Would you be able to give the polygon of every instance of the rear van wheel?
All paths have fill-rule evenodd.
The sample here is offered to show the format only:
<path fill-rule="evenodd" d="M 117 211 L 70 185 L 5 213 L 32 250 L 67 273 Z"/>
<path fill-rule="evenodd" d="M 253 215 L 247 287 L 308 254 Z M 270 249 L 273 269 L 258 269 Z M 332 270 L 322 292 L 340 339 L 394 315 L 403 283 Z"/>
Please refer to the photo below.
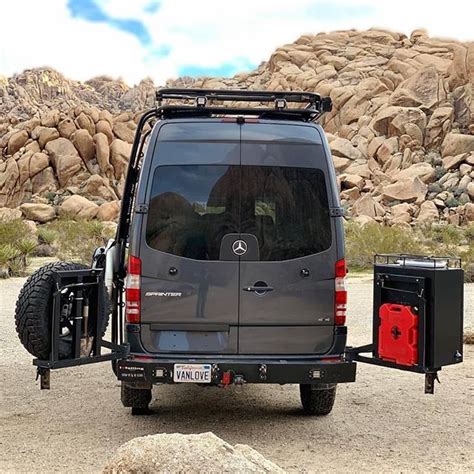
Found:
<path fill-rule="evenodd" d="M 301 384 L 300 387 L 300 395 L 304 414 L 311 416 L 321 416 L 328 415 L 332 410 L 335 401 L 336 393 L 336 386 L 328 387 L 322 387 L 317 385 Z"/>

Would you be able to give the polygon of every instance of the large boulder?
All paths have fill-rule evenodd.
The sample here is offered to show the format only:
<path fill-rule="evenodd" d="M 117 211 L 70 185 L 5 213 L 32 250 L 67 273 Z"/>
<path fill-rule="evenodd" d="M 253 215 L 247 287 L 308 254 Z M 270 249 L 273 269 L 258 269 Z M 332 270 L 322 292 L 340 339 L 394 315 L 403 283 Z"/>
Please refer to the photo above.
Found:
<path fill-rule="evenodd" d="M 41 149 L 43 150 L 47 143 L 60 137 L 58 130 L 55 128 L 46 127 L 42 127 L 40 131 L 39 130 L 38 142 Z"/>
<path fill-rule="evenodd" d="M 419 213 L 417 217 L 418 222 L 423 223 L 431 223 L 439 219 L 439 214 L 437 206 L 431 201 L 427 200 L 422 203 L 420 207 Z"/>
<path fill-rule="evenodd" d="M 424 183 L 428 183 L 432 182 L 435 178 L 435 170 L 429 163 L 425 162 L 416 163 L 405 169 L 397 173 L 394 178 L 402 181 L 406 179 L 417 177 Z"/>
<path fill-rule="evenodd" d="M 425 133 L 425 141 L 424 143 L 426 147 L 432 147 L 439 146 L 443 141 L 445 136 L 451 129 L 452 122 L 454 115 L 454 111 L 452 106 L 444 106 L 436 109 L 430 117 Z"/>
<path fill-rule="evenodd" d="M 91 136 L 95 135 L 96 131 L 95 123 L 94 122 L 92 118 L 83 112 L 82 111 L 76 119 L 76 123 L 78 128 L 84 129 L 88 131 Z"/>
<path fill-rule="evenodd" d="M 110 124 L 107 120 L 99 120 L 96 124 L 96 132 L 105 134 L 108 138 L 109 144 L 113 142 L 114 136 L 111 125 Z"/>
<path fill-rule="evenodd" d="M 81 194 L 89 197 L 93 197 L 100 198 L 104 200 L 113 200 L 117 199 L 117 196 L 108 179 L 97 174 L 92 174 L 81 186 Z"/>
<path fill-rule="evenodd" d="M 21 210 L 26 219 L 41 223 L 45 223 L 55 219 L 56 213 L 54 209 L 51 205 L 39 203 L 25 203 L 20 206 L 20 210 Z"/>
<path fill-rule="evenodd" d="M 15 133 L 9 138 L 7 150 L 7 155 L 13 155 L 23 147 L 26 143 L 29 137 L 28 132 L 24 130 L 22 130 Z"/>
<path fill-rule="evenodd" d="M 77 129 L 77 128 L 73 120 L 69 117 L 68 117 L 64 119 L 58 124 L 58 129 L 60 136 L 65 138 L 70 139 L 72 135 Z"/>
<path fill-rule="evenodd" d="M 128 123 L 120 122 L 116 122 L 113 127 L 113 131 L 116 136 L 120 139 L 124 141 L 129 143 L 133 143 L 135 132 L 129 127 Z"/>
<path fill-rule="evenodd" d="M 354 216 L 368 216 L 372 218 L 381 217 L 385 215 L 385 209 L 379 203 L 375 201 L 373 197 L 368 194 L 367 193 L 355 202 L 352 208 L 352 212 Z"/>
<path fill-rule="evenodd" d="M 400 84 L 392 94 L 389 101 L 391 105 L 406 107 L 423 107 L 429 109 L 434 107 L 446 98 L 446 92 L 443 80 L 440 77 L 437 70 L 434 66 L 428 66 L 421 69 Z"/>
<path fill-rule="evenodd" d="M 114 201 L 108 202 L 102 204 L 99 208 L 96 216 L 99 220 L 104 221 L 115 221 L 118 217 L 120 212 L 120 208 L 119 201 Z"/>
<path fill-rule="evenodd" d="M 98 133 L 94 136 L 94 140 L 96 151 L 96 156 L 99 166 L 99 168 L 102 174 L 107 177 L 112 178 L 114 173 L 113 167 L 110 163 L 110 148 L 107 136 L 103 133 Z"/>
<path fill-rule="evenodd" d="M 422 182 L 416 175 L 414 178 L 407 178 L 403 180 L 400 180 L 395 183 L 382 187 L 382 195 L 385 200 L 389 202 L 392 201 L 400 201 L 407 202 L 420 201 L 425 198 L 427 191 L 427 185 Z"/>
<path fill-rule="evenodd" d="M 58 178 L 59 183 L 61 187 L 65 187 L 74 175 L 80 171 L 82 167 L 82 161 L 74 145 L 68 140 L 65 138 L 61 137 L 47 143 L 45 148 L 50 156 L 52 164 Z"/>
<path fill-rule="evenodd" d="M 99 206 L 86 198 L 82 196 L 77 195 L 73 195 L 65 199 L 61 205 L 59 209 L 59 215 L 69 217 L 94 218 L 97 214 Z"/>
<path fill-rule="evenodd" d="M 382 108 L 378 111 L 371 124 L 372 128 L 380 134 L 387 136 L 400 136 L 405 133 L 405 124 L 413 124 L 418 126 L 420 130 L 424 130 L 426 126 L 427 120 L 425 113 L 418 108 L 410 107 L 389 106 Z"/>
<path fill-rule="evenodd" d="M 114 169 L 115 178 L 118 179 L 124 174 L 129 162 L 131 151 L 132 145 L 120 139 L 116 139 L 112 141 L 110 149 L 110 162 Z"/>
<path fill-rule="evenodd" d="M 20 209 L 14 209 L 6 207 L 0 207 L 0 222 L 7 222 L 19 219 L 22 217 L 22 213 Z"/>
<path fill-rule="evenodd" d="M 177 433 L 171 434 L 158 434 L 135 438 L 121 446 L 103 470 L 104 474 L 127 473 L 181 473 L 196 474 L 207 473 L 211 474 L 230 473 L 285 473 L 280 467 L 265 458 L 258 452 L 246 445 L 239 444 L 232 446 L 212 433 L 207 433 L 186 435 Z"/>
<path fill-rule="evenodd" d="M 16 190 L 17 190 L 17 183 L 19 179 L 19 167 L 14 157 L 10 157 L 2 164 L 3 166 L 0 170 L 0 207 L 15 207 L 20 204 Z"/>
<path fill-rule="evenodd" d="M 412 205 L 405 203 L 396 204 L 390 208 L 391 216 L 391 224 L 409 224 L 412 219 Z"/>
<path fill-rule="evenodd" d="M 456 133 L 448 133 L 445 138 L 442 145 L 442 156 L 454 156 L 459 155 L 465 153 L 469 153 L 474 152 L 474 135 L 467 135 Z"/>
<path fill-rule="evenodd" d="M 352 144 L 349 140 L 342 138 L 336 138 L 335 140 L 331 141 L 330 146 L 332 153 L 336 156 L 353 160 L 361 159 L 362 155 L 360 151 L 355 147 Z"/>
<path fill-rule="evenodd" d="M 41 171 L 36 174 L 31 178 L 32 191 L 33 194 L 41 194 L 47 192 L 53 192 L 57 190 L 59 186 L 52 168 L 48 166 Z"/>
<path fill-rule="evenodd" d="M 94 142 L 92 137 L 86 129 L 80 129 L 73 133 L 71 139 L 73 144 L 77 150 L 79 154 L 86 164 L 90 161 L 95 157 L 95 149 Z"/>
<path fill-rule="evenodd" d="M 447 170 L 450 170 L 458 168 L 462 162 L 466 159 L 468 155 L 465 153 L 461 153 L 461 154 L 454 156 L 447 156 L 443 158 L 443 168 Z"/>

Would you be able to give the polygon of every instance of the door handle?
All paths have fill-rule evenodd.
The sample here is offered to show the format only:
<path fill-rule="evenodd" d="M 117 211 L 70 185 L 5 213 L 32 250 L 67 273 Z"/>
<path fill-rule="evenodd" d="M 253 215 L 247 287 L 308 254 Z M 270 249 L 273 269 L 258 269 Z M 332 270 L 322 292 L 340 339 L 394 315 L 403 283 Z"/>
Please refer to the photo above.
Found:
<path fill-rule="evenodd" d="M 242 288 L 244 291 L 261 293 L 266 292 L 273 291 L 274 289 L 273 287 L 265 286 L 250 286 Z"/>

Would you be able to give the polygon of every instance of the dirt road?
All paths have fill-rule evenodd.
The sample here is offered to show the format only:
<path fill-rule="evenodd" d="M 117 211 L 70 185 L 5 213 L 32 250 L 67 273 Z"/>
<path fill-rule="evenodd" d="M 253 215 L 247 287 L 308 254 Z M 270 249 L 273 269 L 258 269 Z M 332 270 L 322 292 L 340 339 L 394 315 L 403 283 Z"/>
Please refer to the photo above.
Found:
<path fill-rule="evenodd" d="M 444 369 L 440 374 L 441 381 L 434 396 L 423 395 L 423 376 L 369 366 L 358 365 L 358 383 L 339 386 L 334 412 L 324 419 L 301 417 L 297 386 L 250 386 L 239 389 L 202 388 L 191 386 L 155 387 L 153 394 L 153 416 L 133 417 L 121 405 L 119 398 L 120 389 L 108 363 L 60 371 L 52 374 L 52 390 L 40 391 L 34 380 L 35 373 L 30 356 L 21 346 L 14 329 L 13 314 L 16 297 L 24 279 L 11 279 L 0 283 L 0 471 L 98 471 L 119 445 L 136 436 L 165 432 L 197 433 L 211 431 L 231 443 L 246 443 L 289 471 L 398 471 L 474 471 L 474 346 L 465 346 L 465 364 Z M 368 279 L 353 279 L 350 284 L 349 324 L 351 345 L 369 342 L 371 326 L 371 285 Z M 473 327 L 474 285 L 466 285 L 466 325 Z"/>

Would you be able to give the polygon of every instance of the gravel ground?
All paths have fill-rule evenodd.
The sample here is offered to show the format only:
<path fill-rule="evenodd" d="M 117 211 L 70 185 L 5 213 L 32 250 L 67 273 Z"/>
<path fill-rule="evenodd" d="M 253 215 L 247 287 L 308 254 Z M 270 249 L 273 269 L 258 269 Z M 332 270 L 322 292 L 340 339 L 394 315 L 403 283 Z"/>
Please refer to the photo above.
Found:
<path fill-rule="evenodd" d="M 241 443 L 250 445 L 272 461 L 289 471 L 390 472 L 416 471 L 474 472 L 474 346 L 465 346 L 465 363 L 442 370 L 435 396 L 423 395 L 423 377 L 419 375 L 358 364 L 358 383 L 339 386 L 336 404 L 332 414 L 323 418 L 306 418 L 301 416 L 297 386 L 248 386 L 241 389 L 202 388 L 188 385 L 155 387 L 153 394 L 153 416 L 133 417 L 120 404 L 120 389 L 108 363 L 53 372 L 51 391 L 40 391 L 34 381 L 35 371 L 31 364 L 31 356 L 23 349 L 16 335 L 13 320 L 14 304 L 24 279 L 9 279 L 0 283 L 0 471 L 39 471 L 98 472 L 119 445 L 135 437 L 157 433 L 198 433 L 210 431 L 232 444 Z M 350 282 L 349 327 L 351 345 L 369 343 L 371 327 L 371 283 L 369 278 L 352 278 Z M 472 284 L 465 287 L 465 308 L 466 326 L 473 326 L 474 288 Z"/>

